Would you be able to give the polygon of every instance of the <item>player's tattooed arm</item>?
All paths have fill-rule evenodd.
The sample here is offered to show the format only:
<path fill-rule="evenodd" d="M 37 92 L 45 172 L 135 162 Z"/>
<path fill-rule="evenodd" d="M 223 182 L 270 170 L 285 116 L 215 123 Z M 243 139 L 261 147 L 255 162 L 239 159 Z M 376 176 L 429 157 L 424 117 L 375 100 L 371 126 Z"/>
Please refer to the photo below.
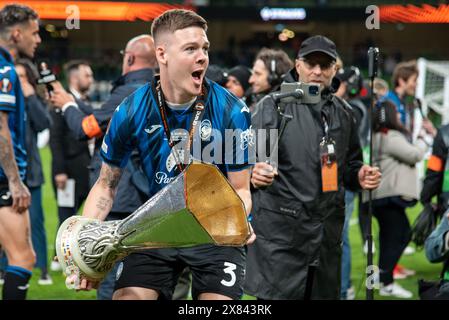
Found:
<path fill-rule="evenodd" d="M 99 180 L 103 187 L 108 188 L 115 192 L 115 190 L 116 190 L 122 174 L 122 169 L 118 167 L 114 167 L 103 163 L 100 174 Z"/>
<path fill-rule="evenodd" d="M 100 176 L 87 197 L 83 212 L 83 216 L 85 216 L 104 220 L 111 210 L 119 181 L 123 172 L 121 168 L 111 166 L 105 163 L 103 163 L 100 173 Z"/>

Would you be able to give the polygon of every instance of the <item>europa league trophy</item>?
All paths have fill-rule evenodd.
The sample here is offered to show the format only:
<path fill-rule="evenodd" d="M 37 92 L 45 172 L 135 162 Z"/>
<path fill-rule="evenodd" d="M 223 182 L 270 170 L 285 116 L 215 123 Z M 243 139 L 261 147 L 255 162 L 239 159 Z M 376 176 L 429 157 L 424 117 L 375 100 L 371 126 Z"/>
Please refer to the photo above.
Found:
<path fill-rule="evenodd" d="M 172 182 L 156 194 L 126 219 L 106 222 L 79 216 L 74 216 L 64 221 L 58 231 L 56 242 L 57 257 L 67 278 L 67 287 L 71 278 L 75 274 L 79 280 L 80 273 L 88 279 L 97 281 L 103 279 L 115 262 L 137 250 L 152 248 L 189 247 L 204 244 L 213 244 L 223 246 L 243 246 L 250 235 L 244 204 L 225 177 L 215 165 L 193 162 Z"/>

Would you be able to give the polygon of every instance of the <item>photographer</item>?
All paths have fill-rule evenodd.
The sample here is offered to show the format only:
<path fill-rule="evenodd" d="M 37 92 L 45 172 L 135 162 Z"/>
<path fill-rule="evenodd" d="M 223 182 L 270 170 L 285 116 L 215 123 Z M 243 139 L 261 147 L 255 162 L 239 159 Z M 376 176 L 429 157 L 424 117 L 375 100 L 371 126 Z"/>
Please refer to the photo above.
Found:
<path fill-rule="evenodd" d="M 253 225 L 258 240 L 248 248 L 246 291 L 262 299 L 340 299 L 341 246 L 345 207 L 344 199 L 345 187 L 354 190 L 376 188 L 380 182 L 380 172 L 376 169 L 362 164 L 362 156 L 354 121 L 350 108 L 345 102 L 333 95 L 335 88 L 331 86 L 336 72 L 335 62 L 337 57 L 335 45 L 332 41 L 322 36 L 314 36 L 304 41 L 299 50 L 294 69 L 286 76 L 285 81 L 292 83 L 299 82 L 320 84 L 321 100 L 318 104 L 304 104 L 300 98 L 291 103 L 281 104 L 282 115 L 277 112 L 277 105 L 271 97 L 266 97 L 257 104 L 252 120 L 253 127 L 259 129 L 280 129 L 283 114 L 291 117 L 279 139 L 279 163 L 273 167 L 259 155 L 258 161 L 252 172 L 251 183 L 256 190 L 253 194 Z M 258 141 L 259 148 L 265 141 Z M 275 143 L 269 142 L 270 150 Z"/>

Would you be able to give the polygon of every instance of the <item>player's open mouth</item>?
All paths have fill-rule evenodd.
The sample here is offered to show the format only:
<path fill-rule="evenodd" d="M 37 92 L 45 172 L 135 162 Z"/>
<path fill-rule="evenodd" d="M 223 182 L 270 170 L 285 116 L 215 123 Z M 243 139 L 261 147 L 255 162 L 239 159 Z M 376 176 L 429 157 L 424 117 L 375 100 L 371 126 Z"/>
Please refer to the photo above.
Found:
<path fill-rule="evenodd" d="M 192 77 L 195 83 L 201 85 L 202 81 L 203 70 L 202 69 L 200 70 L 195 71 L 192 73 Z"/>

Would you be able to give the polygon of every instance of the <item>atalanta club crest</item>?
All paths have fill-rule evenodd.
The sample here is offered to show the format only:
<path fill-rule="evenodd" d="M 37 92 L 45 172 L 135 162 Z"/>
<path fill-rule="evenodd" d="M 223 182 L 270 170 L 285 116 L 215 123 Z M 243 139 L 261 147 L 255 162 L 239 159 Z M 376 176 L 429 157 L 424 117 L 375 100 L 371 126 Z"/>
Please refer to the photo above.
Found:
<path fill-rule="evenodd" d="M 211 121 L 206 119 L 201 122 L 200 132 L 201 140 L 205 141 L 210 139 L 212 131 L 212 128 Z"/>

